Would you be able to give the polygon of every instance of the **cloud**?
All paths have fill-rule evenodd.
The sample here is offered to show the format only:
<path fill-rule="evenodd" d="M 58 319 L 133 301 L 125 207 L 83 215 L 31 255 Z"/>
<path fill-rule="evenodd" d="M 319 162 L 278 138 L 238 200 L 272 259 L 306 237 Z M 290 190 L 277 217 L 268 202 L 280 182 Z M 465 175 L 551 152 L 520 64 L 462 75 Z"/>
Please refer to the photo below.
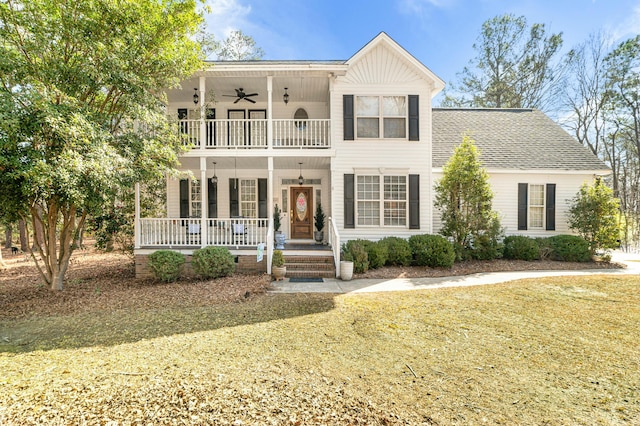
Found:
<path fill-rule="evenodd" d="M 249 25 L 247 18 L 251 12 L 251 6 L 244 6 L 237 0 L 207 0 L 206 5 L 210 8 L 210 12 L 206 14 L 205 18 L 208 32 L 213 33 L 218 40 L 223 40 L 234 30 L 245 30 Z"/>
<path fill-rule="evenodd" d="M 456 0 L 400 0 L 400 9 L 406 13 L 411 14 L 422 14 L 426 12 L 426 9 L 433 7 L 438 8 L 443 8 L 448 7 L 454 4 Z"/>
<path fill-rule="evenodd" d="M 640 0 L 633 8 L 633 9 L 626 19 L 619 25 L 615 27 L 612 31 L 612 35 L 614 40 L 620 40 L 628 37 L 632 35 L 636 35 L 640 33 Z"/>

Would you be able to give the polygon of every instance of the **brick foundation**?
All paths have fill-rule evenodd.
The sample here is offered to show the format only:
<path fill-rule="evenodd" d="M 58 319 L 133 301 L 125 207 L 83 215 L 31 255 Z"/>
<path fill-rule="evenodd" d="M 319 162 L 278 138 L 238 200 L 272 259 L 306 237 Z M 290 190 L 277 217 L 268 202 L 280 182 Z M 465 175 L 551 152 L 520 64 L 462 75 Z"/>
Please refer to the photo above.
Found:
<path fill-rule="evenodd" d="M 237 261 L 235 272 L 240 273 L 266 273 L 267 269 L 266 258 L 266 254 L 261 262 L 256 262 L 256 254 L 250 255 L 241 255 L 235 256 Z M 135 275 L 137 279 L 147 279 L 154 278 L 153 274 L 147 265 L 149 255 L 145 254 L 135 254 Z M 191 255 L 186 255 L 183 275 L 186 277 L 193 277 L 194 274 L 191 265 Z"/>

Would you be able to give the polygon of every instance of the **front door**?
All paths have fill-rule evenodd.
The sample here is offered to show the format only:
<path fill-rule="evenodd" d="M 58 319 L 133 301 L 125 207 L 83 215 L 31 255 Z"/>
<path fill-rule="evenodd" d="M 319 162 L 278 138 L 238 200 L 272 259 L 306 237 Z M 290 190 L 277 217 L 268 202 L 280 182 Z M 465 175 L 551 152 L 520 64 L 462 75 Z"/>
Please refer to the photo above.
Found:
<path fill-rule="evenodd" d="M 313 192 L 311 187 L 291 187 L 290 219 L 291 231 L 291 239 L 309 239 L 313 238 L 313 222 L 312 209 L 313 203 L 312 196 Z"/>

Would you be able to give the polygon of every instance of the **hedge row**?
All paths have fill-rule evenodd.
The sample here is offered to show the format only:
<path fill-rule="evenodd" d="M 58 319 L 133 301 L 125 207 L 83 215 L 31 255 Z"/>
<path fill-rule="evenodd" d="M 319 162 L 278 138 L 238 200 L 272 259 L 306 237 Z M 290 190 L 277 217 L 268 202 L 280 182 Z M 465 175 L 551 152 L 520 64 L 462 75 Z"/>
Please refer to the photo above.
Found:
<path fill-rule="evenodd" d="M 192 255 L 191 264 L 194 273 L 199 277 L 205 279 L 210 279 L 223 277 L 231 275 L 235 269 L 234 257 L 227 248 L 210 246 L 204 248 L 195 250 Z M 171 250 L 158 250 L 149 256 L 148 265 L 156 278 L 162 282 L 173 282 L 178 280 L 182 275 L 185 262 L 185 255 Z"/>
<path fill-rule="evenodd" d="M 445 238 L 439 235 L 424 234 L 412 236 L 408 240 L 398 237 L 386 237 L 376 242 L 362 239 L 352 240 L 342 245 L 342 259 L 353 261 L 355 273 L 363 273 L 370 269 L 375 269 L 385 266 L 404 266 L 413 265 L 417 266 L 450 268 L 453 264 L 455 259 L 455 254 L 452 244 Z M 524 236 L 511 236 L 505 237 L 501 244 L 494 249 L 488 260 L 503 257 L 509 259 L 528 260 L 550 259 L 560 261 L 571 261 L 586 262 L 591 260 L 588 243 L 582 237 L 570 235 L 559 235 L 546 238 L 532 238 Z"/>

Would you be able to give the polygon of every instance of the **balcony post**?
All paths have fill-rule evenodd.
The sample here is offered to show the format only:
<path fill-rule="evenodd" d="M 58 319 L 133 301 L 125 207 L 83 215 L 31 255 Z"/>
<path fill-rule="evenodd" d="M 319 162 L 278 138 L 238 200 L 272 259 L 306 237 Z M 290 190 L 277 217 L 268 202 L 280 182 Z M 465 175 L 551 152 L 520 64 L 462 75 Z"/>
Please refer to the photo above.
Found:
<path fill-rule="evenodd" d="M 273 76 L 267 76 L 267 93 L 268 97 L 267 114 L 267 149 L 271 149 L 273 146 L 273 118 L 272 111 L 273 109 L 272 104 L 273 80 Z M 270 268 L 270 266 L 267 267 Z"/>
<path fill-rule="evenodd" d="M 140 183 L 136 181 L 135 186 L 135 208 L 134 206 L 135 211 L 134 213 L 135 217 L 134 228 L 134 249 L 139 249 L 141 244 L 140 215 Z"/>
<path fill-rule="evenodd" d="M 204 75 L 199 77 L 200 107 L 200 118 L 199 145 L 200 149 L 206 148 L 206 111 L 206 94 L 205 79 Z"/>
<path fill-rule="evenodd" d="M 200 243 L 201 247 L 205 247 L 208 243 L 207 217 L 208 203 L 208 184 L 206 174 L 207 174 L 206 167 L 206 157 L 200 157 L 200 164 L 201 178 L 200 182 L 201 198 L 201 206 Z"/>
<path fill-rule="evenodd" d="M 267 229 L 275 233 L 273 222 L 273 208 L 274 210 L 273 201 L 273 157 L 269 155 L 268 160 L 268 185 L 267 189 L 268 191 L 267 198 L 268 220 L 268 224 Z M 267 254 L 267 273 L 271 275 L 271 262 L 273 253 L 274 243 L 274 236 L 267 232 L 267 240 L 266 244 Z"/>

